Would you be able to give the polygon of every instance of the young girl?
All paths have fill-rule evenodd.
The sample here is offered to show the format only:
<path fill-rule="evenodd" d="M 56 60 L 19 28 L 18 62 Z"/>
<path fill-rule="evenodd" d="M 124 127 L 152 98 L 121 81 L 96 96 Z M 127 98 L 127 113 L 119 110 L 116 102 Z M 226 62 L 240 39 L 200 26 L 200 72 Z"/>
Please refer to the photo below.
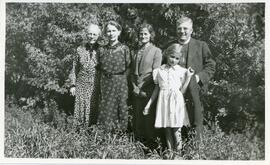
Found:
<path fill-rule="evenodd" d="M 181 45 L 177 44 L 174 44 L 167 48 L 167 49 L 164 53 L 167 59 L 167 63 L 158 68 L 153 71 L 153 80 L 156 85 L 151 97 L 146 106 L 143 112 L 144 115 L 148 115 L 150 107 L 154 100 L 158 97 L 156 113 L 155 126 L 157 128 L 165 128 L 165 134 L 167 146 L 170 151 L 176 149 L 177 151 L 181 150 L 182 146 L 181 133 L 181 127 L 189 125 L 188 115 L 187 114 L 183 94 L 186 90 L 192 76 L 195 72 L 190 68 L 186 69 L 178 65 L 179 62 L 182 57 L 181 52 Z"/>

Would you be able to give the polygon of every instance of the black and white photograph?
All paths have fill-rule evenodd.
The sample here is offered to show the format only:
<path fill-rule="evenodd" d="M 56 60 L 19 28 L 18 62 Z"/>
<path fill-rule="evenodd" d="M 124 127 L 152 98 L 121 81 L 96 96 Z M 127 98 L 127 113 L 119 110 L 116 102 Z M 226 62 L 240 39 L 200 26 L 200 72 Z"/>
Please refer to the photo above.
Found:
<path fill-rule="evenodd" d="M 0 138 L 3 146 L 0 162 L 31 163 L 44 163 L 56 160 L 60 163 L 71 162 L 77 164 L 81 161 L 90 164 L 94 162 L 128 164 L 150 163 L 165 164 L 175 163 L 182 164 L 202 164 L 206 161 L 218 161 L 219 163 L 266 164 L 269 159 L 269 138 L 268 133 L 269 114 L 266 103 L 266 65 L 268 57 L 264 56 L 267 49 L 266 31 L 267 23 L 267 1 L 223 1 L 219 2 L 209 1 L 188 2 L 184 1 L 113 1 L 109 2 L 97 1 L 11 1 L 5 0 L 1 5 L 1 30 L 1 42 L 3 46 L 1 53 L 1 72 L 3 88 L 1 102 L 2 107 L 1 120 L 3 131 Z"/>

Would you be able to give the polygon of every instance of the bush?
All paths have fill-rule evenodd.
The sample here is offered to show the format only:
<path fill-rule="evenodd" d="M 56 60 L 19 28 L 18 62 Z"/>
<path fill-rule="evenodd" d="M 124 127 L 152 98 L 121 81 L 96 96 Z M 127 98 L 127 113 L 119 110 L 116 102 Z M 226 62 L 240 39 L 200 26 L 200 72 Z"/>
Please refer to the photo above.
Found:
<path fill-rule="evenodd" d="M 34 116 L 28 111 L 24 112 L 17 107 L 13 105 L 10 107 L 6 107 L 5 132 L 5 157 L 22 158 L 78 158 L 101 159 L 136 159 L 143 158 L 143 152 L 137 143 L 133 142 L 132 138 L 126 135 L 111 134 L 103 131 L 104 130 L 95 126 L 77 131 L 73 129 L 71 120 L 65 120 L 65 117 L 59 117 L 60 121 L 56 127 L 54 123 L 45 123 L 42 121 L 38 120 L 38 116 Z M 62 126 L 66 124 L 66 128 Z"/>
<path fill-rule="evenodd" d="M 189 160 L 191 159 L 198 160 L 196 159 L 209 160 L 265 160 L 265 155 L 264 140 L 255 136 L 251 133 L 255 130 L 246 128 L 245 130 L 242 130 L 242 133 L 233 133 L 227 134 L 220 129 L 219 125 L 217 120 L 211 130 L 205 126 L 204 133 L 202 139 L 202 143 L 197 143 L 193 140 L 187 142 L 184 148 L 185 156 L 184 154 L 184 158 Z"/>
<path fill-rule="evenodd" d="M 119 134 L 106 132 L 99 126 L 93 126 L 89 128 L 82 128 L 78 131 L 72 127 L 72 119 L 64 116 L 59 116 L 57 124 L 39 120 L 45 117 L 34 115 L 28 110 L 23 110 L 14 104 L 6 105 L 5 120 L 5 157 L 12 158 L 66 158 L 95 159 L 163 159 L 163 153 L 169 152 L 160 146 L 155 150 L 150 150 L 136 140 L 135 142 L 132 134 Z M 243 134 L 230 134 L 226 135 L 219 127 L 216 121 L 214 129 L 209 129 L 205 127 L 203 139 L 202 143 L 198 144 L 192 138 L 188 141 L 184 141 L 183 159 L 188 160 L 260 160 L 264 159 L 264 141 L 251 134 L 249 130 L 245 130 Z M 174 154 L 179 155 L 179 153 Z"/>

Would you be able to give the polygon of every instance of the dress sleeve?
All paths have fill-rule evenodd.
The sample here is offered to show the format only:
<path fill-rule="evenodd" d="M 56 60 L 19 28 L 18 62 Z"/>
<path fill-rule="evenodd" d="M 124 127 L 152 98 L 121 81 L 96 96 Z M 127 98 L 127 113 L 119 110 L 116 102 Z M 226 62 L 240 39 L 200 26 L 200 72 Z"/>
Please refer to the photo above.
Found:
<path fill-rule="evenodd" d="M 126 67 L 129 68 L 131 63 L 131 54 L 128 46 L 125 46 L 125 55 L 126 59 L 125 57 L 126 62 L 125 60 L 126 64 Z"/>
<path fill-rule="evenodd" d="M 93 52 L 94 62 L 97 66 L 99 63 L 98 50 L 93 50 L 92 54 Z"/>
<path fill-rule="evenodd" d="M 187 69 L 180 66 L 179 65 L 179 69 L 177 69 L 177 72 L 180 79 L 180 82 L 183 83 L 185 82 L 188 69 L 187 71 Z"/>
<path fill-rule="evenodd" d="M 182 81 L 183 84 L 186 80 L 187 76 L 187 73 L 188 71 L 185 67 L 184 70 L 181 72 L 183 72 L 181 77 L 182 77 L 183 80 Z"/>
<path fill-rule="evenodd" d="M 154 58 L 153 65 L 153 69 L 155 69 L 161 66 L 162 58 L 162 53 L 160 49 L 158 48 L 155 53 Z"/>
<path fill-rule="evenodd" d="M 102 65 L 102 58 L 104 54 L 104 48 L 102 47 L 100 47 L 96 50 L 97 54 L 96 52 L 97 57 L 96 55 L 97 59 L 97 67 L 96 65 L 97 70 L 100 70 Z"/>
<path fill-rule="evenodd" d="M 76 74 L 78 71 L 78 56 L 77 51 L 73 58 L 72 67 L 71 71 L 69 75 L 69 81 L 70 79 L 71 86 L 75 86 L 76 84 Z"/>
<path fill-rule="evenodd" d="M 160 68 L 156 68 L 155 70 L 154 68 L 152 75 L 153 73 L 153 80 L 155 84 L 158 84 L 158 75 L 157 77 L 159 69 Z"/>

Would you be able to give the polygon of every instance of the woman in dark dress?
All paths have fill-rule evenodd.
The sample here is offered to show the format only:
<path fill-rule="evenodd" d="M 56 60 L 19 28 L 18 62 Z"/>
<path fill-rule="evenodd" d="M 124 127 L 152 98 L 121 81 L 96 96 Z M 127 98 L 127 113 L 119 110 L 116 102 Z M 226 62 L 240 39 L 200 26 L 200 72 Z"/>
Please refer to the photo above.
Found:
<path fill-rule="evenodd" d="M 121 33 L 122 28 L 117 22 L 113 21 L 109 21 L 105 26 L 105 32 L 107 37 L 110 42 L 99 50 L 100 56 L 99 58 L 101 75 L 100 83 L 101 91 L 101 98 L 99 108 L 99 112 L 98 123 L 104 126 L 105 129 L 112 131 L 126 131 L 128 124 L 128 108 L 127 103 L 128 93 L 127 74 L 130 63 L 130 52 L 128 47 L 118 41 L 118 38 Z"/>
<path fill-rule="evenodd" d="M 133 74 L 131 79 L 133 87 L 133 106 L 134 110 L 133 117 L 133 125 L 135 137 L 149 141 L 154 139 L 155 135 L 155 130 L 154 126 L 155 116 L 155 106 L 151 107 L 150 113 L 148 116 L 144 116 L 143 113 L 144 108 L 149 100 L 151 96 L 154 89 L 155 85 L 153 81 L 152 72 L 155 68 L 161 67 L 162 58 L 162 54 L 160 49 L 155 46 L 152 42 L 154 38 L 155 34 L 153 28 L 150 24 L 142 24 L 139 28 L 139 41 L 138 48 L 135 52 L 132 59 L 132 70 Z"/>

